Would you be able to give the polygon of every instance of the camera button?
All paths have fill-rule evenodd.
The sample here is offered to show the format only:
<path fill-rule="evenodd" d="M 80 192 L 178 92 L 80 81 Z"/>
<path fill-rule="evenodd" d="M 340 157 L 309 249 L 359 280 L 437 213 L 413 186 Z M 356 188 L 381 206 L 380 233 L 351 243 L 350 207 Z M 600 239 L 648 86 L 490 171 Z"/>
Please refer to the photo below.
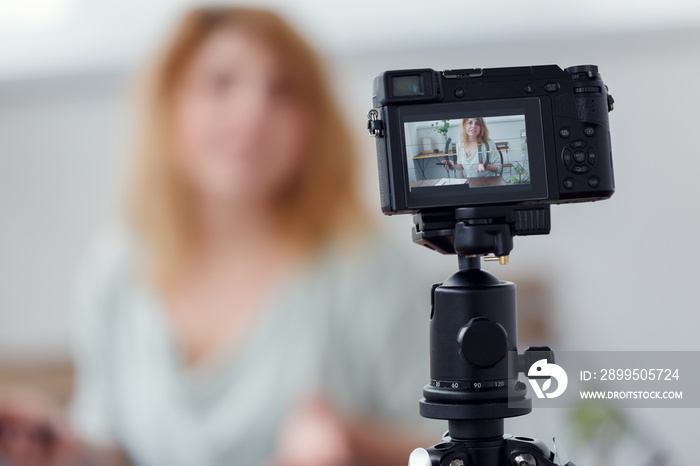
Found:
<path fill-rule="evenodd" d="M 588 126 L 584 128 L 584 134 L 589 137 L 590 137 L 594 136 L 596 131 L 594 127 L 590 126 Z"/>
<path fill-rule="evenodd" d="M 585 152 L 582 150 L 578 150 L 573 153 L 573 157 L 574 161 L 578 163 L 582 163 L 585 162 L 587 157 Z"/>
<path fill-rule="evenodd" d="M 577 149 L 585 147 L 587 145 L 586 142 L 579 140 L 578 140 L 570 143 L 570 146 L 575 149 Z"/>
<path fill-rule="evenodd" d="M 544 85 L 544 87 L 545 91 L 550 92 L 550 93 L 558 91 L 560 89 L 560 85 L 556 82 L 549 82 Z"/>
<path fill-rule="evenodd" d="M 564 187 L 567 189 L 572 189 L 575 187 L 575 183 L 574 179 L 570 178 L 566 178 L 563 183 Z"/>
<path fill-rule="evenodd" d="M 534 84 L 530 83 L 526 83 L 528 84 L 525 84 L 524 88 L 523 88 L 526 93 L 531 94 L 534 92 L 535 92 L 535 88 Z"/>
<path fill-rule="evenodd" d="M 562 154 L 562 158 L 564 163 L 567 167 L 571 166 L 572 163 L 571 152 L 569 149 L 565 148 Z"/>
<path fill-rule="evenodd" d="M 600 182 L 599 178 L 595 176 L 593 176 L 588 179 L 588 183 L 591 188 L 596 188 L 599 186 Z"/>
<path fill-rule="evenodd" d="M 465 91 L 463 88 L 459 87 L 454 90 L 454 96 L 458 98 L 461 98 L 465 96 Z"/>
<path fill-rule="evenodd" d="M 586 173 L 591 169 L 586 165 L 576 165 L 571 168 L 572 172 L 576 174 L 582 174 Z"/>
<path fill-rule="evenodd" d="M 594 165 L 596 161 L 597 157 L 595 151 L 593 147 L 590 147 L 588 150 L 588 163 L 592 165 Z"/>
<path fill-rule="evenodd" d="M 559 131 L 559 133 L 560 137 L 566 139 L 570 137 L 571 133 L 569 128 L 567 127 L 562 127 Z"/>

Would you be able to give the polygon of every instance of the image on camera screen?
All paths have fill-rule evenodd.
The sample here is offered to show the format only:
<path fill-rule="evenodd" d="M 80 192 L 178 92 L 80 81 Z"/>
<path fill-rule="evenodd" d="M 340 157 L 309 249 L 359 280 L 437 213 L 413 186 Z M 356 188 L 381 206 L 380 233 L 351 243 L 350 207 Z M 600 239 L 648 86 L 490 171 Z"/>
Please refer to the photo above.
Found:
<path fill-rule="evenodd" d="M 530 175 L 525 118 L 523 114 L 482 117 L 474 116 L 457 119 L 404 122 L 404 128 L 409 189 L 451 185 L 467 185 L 471 188 L 482 188 L 500 186 L 530 185 Z"/>

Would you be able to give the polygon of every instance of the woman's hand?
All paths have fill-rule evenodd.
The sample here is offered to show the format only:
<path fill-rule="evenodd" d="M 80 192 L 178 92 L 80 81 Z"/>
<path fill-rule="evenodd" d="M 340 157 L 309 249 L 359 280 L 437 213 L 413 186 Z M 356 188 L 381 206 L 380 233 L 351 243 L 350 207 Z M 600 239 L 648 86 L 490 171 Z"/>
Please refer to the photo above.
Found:
<path fill-rule="evenodd" d="M 35 394 L 20 393 L 0 394 L 0 460 L 4 459 L 17 466 L 35 466 L 76 464 L 79 456 L 79 442 L 70 430 L 61 410 L 43 397 Z"/>
<path fill-rule="evenodd" d="M 484 172 L 486 170 L 485 165 L 484 163 L 479 163 L 476 171 L 479 173 Z"/>
<path fill-rule="evenodd" d="M 301 405 L 289 419 L 278 442 L 277 453 L 267 466 L 347 466 L 353 464 L 363 464 L 379 466 L 404 466 L 412 450 L 421 445 L 427 445 L 431 442 L 417 433 L 395 424 L 388 424 L 370 417 L 362 417 L 354 419 L 343 419 L 321 399 L 317 398 Z"/>
<path fill-rule="evenodd" d="M 291 417 L 284 428 L 278 442 L 277 453 L 271 463 L 274 466 L 345 466 L 352 463 L 354 457 L 350 440 L 346 427 L 340 417 L 321 399 L 313 399 L 301 405 Z"/>

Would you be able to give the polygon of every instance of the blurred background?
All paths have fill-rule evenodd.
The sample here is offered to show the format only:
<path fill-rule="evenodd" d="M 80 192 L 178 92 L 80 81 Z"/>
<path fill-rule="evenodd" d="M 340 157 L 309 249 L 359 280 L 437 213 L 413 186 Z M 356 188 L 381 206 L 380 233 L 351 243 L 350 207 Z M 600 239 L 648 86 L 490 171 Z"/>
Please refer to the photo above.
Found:
<path fill-rule="evenodd" d="M 456 270 L 456 260 L 412 245 L 410 217 L 380 218 L 374 144 L 365 132 L 365 116 L 371 102 L 372 77 L 387 69 L 430 67 L 436 69 L 550 64 L 597 64 L 617 103 L 610 116 L 617 191 L 611 201 L 553 207 L 551 236 L 518 238 L 509 266 L 487 266 L 501 278 L 517 281 L 521 294 L 521 344 L 548 343 L 556 350 L 700 350 L 697 335 L 700 320 L 694 287 L 698 275 L 700 212 L 698 208 L 700 161 L 695 152 L 700 124 L 697 108 L 700 103 L 700 3 L 691 1 L 491 1 L 487 2 L 358 0 L 340 3 L 311 0 L 249 2 L 281 12 L 323 54 L 349 121 L 353 124 L 364 162 L 363 190 L 369 207 L 400 248 L 424 263 L 425 290 Z M 132 74 L 179 14 L 194 3 L 177 0 L 0 0 L 0 385 L 25 384 L 47 389 L 64 401 L 71 391 L 69 312 L 75 267 L 94 231 L 114 214 L 123 157 L 129 145 L 129 94 Z M 578 464 L 654 464 L 653 456 L 664 450 L 673 458 L 670 464 L 692 464 L 698 410 L 638 410 L 602 414 L 614 427 L 561 410 L 543 410 L 511 423 L 507 430 L 548 440 L 557 432 Z"/>

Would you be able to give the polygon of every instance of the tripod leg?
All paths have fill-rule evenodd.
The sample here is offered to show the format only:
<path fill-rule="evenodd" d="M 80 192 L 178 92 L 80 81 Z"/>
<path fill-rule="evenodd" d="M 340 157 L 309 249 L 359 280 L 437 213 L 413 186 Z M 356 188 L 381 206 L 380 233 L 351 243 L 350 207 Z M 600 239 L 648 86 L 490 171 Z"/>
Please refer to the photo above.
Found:
<path fill-rule="evenodd" d="M 439 443 L 427 449 L 419 448 L 413 451 L 409 458 L 408 466 L 576 466 L 570 462 L 563 464 L 556 462 L 555 456 L 541 441 L 519 437 L 513 437 L 507 436 L 489 441 L 466 441 L 454 439 L 448 436 Z"/>

